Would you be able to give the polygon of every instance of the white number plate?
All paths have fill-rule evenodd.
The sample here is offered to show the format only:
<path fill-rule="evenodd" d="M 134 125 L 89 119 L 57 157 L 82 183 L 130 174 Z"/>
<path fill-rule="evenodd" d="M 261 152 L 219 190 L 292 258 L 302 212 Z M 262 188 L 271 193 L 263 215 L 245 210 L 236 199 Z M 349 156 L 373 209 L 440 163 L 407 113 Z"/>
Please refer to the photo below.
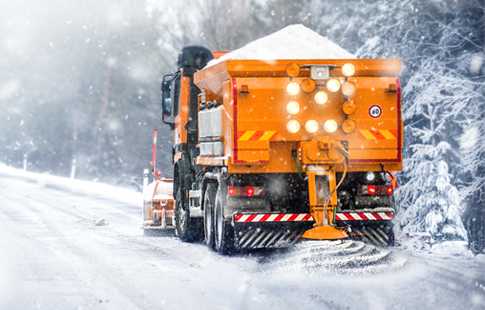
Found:
<path fill-rule="evenodd" d="M 311 78 L 315 80 L 329 79 L 329 67 L 327 66 L 311 66 Z"/>

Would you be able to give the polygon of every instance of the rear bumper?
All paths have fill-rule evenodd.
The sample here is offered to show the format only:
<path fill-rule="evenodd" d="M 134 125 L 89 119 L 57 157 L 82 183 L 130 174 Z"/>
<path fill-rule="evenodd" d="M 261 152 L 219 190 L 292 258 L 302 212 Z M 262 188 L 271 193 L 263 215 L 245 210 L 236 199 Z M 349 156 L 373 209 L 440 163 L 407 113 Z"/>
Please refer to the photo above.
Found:
<path fill-rule="evenodd" d="M 235 212 L 232 217 L 232 223 L 234 230 L 236 248 L 241 249 L 276 248 L 283 248 L 288 247 L 298 241 L 305 231 L 313 227 L 314 221 L 310 213 L 267 213 L 245 212 Z M 391 221 L 394 217 L 394 211 L 390 209 L 375 211 L 365 210 L 357 212 L 340 212 L 336 213 L 336 225 L 342 227 L 380 224 Z"/>
<path fill-rule="evenodd" d="M 238 212 L 233 214 L 233 223 L 276 223 L 299 222 L 312 222 L 314 221 L 310 213 L 268 213 Z M 390 221 L 394 218 L 395 214 L 394 210 L 390 208 L 382 209 L 377 211 L 371 210 L 337 212 L 335 218 L 336 222 L 367 221 Z"/>
<path fill-rule="evenodd" d="M 357 211 L 354 210 L 349 212 L 338 212 L 336 215 L 336 225 L 346 229 L 351 239 L 356 240 L 360 240 L 379 246 L 385 247 L 394 245 L 394 238 L 392 221 L 395 216 L 395 211 L 391 208 L 381 208 L 377 209 L 365 209 Z"/>
<path fill-rule="evenodd" d="M 378 221 L 390 221 L 394 218 L 395 214 L 394 210 L 390 208 L 382 209 L 377 211 L 373 210 L 349 211 L 336 212 L 335 221 L 349 222 L 350 221 L 369 221 L 373 222 Z"/>
<path fill-rule="evenodd" d="M 308 213 L 235 213 L 233 216 L 233 223 L 274 223 L 297 222 L 313 222 L 312 216 Z"/>

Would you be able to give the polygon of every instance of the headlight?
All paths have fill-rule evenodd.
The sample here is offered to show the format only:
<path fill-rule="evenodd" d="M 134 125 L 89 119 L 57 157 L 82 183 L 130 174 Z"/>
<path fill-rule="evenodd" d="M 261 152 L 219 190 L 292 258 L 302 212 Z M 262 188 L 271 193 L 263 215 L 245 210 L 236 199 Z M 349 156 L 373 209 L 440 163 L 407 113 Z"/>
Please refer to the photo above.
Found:
<path fill-rule="evenodd" d="M 300 110 L 300 106 L 298 102 L 296 101 L 291 101 L 287 103 L 286 109 L 289 114 L 294 115 L 298 114 Z"/>
<path fill-rule="evenodd" d="M 296 82 L 290 82 L 287 86 L 286 90 L 289 95 L 293 96 L 297 95 L 300 91 L 300 85 Z"/>
<path fill-rule="evenodd" d="M 321 105 L 325 104 L 328 100 L 328 96 L 326 92 L 322 90 L 320 90 L 314 95 L 314 99 L 317 104 Z"/>
<path fill-rule="evenodd" d="M 326 84 L 327 88 L 330 92 L 337 92 L 340 88 L 340 82 L 336 79 L 329 79 Z"/>
<path fill-rule="evenodd" d="M 366 175 L 366 177 L 367 181 L 371 182 L 372 181 L 375 179 L 375 174 L 372 172 L 368 172 Z"/>
<path fill-rule="evenodd" d="M 354 65 L 350 63 L 347 63 L 342 66 L 342 74 L 347 77 L 353 76 L 355 73 L 355 67 Z"/>
<path fill-rule="evenodd" d="M 314 133 L 318 131 L 319 125 L 317 121 L 315 120 L 308 120 L 305 124 L 305 130 L 309 133 Z"/>
<path fill-rule="evenodd" d="M 300 129 L 300 123 L 296 120 L 289 120 L 291 121 L 288 121 L 286 128 L 287 127 L 288 132 L 293 133 L 297 133 Z"/>
<path fill-rule="evenodd" d="M 333 133 L 337 131 L 338 127 L 338 125 L 336 121 L 332 119 L 328 119 L 330 120 L 325 121 L 324 126 L 325 131 L 329 133 Z"/>
<path fill-rule="evenodd" d="M 352 97 L 354 94 L 356 90 L 356 86 L 353 83 L 349 82 L 345 82 L 342 86 L 342 93 L 347 97 Z"/>

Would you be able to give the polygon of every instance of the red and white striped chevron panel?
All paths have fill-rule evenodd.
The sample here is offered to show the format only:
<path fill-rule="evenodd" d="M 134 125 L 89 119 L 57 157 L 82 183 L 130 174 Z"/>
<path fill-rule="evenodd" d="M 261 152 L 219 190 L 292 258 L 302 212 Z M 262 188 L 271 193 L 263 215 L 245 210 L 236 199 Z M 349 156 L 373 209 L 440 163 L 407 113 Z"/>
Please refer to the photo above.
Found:
<path fill-rule="evenodd" d="M 394 217 L 394 212 L 387 211 L 385 212 L 340 212 L 336 213 L 336 220 L 339 221 L 373 221 L 392 220 Z"/>
<path fill-rule="evenodd" d="M 302 222 L 313 221 L 311 214 L 307 213 L 251 213 L 247 214 L 241 213 L 236 213 L 234 216 L 234 222 L 241 223 L 275 222 Z M 392 220 L 394 217 L 394 212 L 388 211 L 384 212 L 340 212 L 336 213 L 336 221 L 375 221 Z"/>
<path fill-rule="evenodd" d="M 268 222 L 300 222 L 313 221 L 311 214 L 307 213 L 259 213 L 261 214 L 253 213 L 249 214 L 235 213 L 234 216 L 234 222 L 241 223 L 245 223 Z"/>

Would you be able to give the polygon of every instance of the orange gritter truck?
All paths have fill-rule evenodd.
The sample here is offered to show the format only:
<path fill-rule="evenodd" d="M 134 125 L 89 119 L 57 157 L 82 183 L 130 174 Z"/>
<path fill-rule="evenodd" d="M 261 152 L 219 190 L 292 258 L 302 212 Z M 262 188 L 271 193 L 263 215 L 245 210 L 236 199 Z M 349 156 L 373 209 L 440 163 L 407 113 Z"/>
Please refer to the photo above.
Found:
<path fill-rule="evenodd" d="M 394 244 L 392 220 L 395 214 L 393 194 L 396 184 L 393 173 L 402 169 L 403 122 L 401 117 L 399 73 L 401 63 L 397 60 L 373 59 L 312 59 L 290 60 L 280 59 L 272 61 L 228 59 L 206 66 L 215 54 L 203 47 L 189 46 L 183 49 L 179 57 L 177 70 L 162 77 L 162 98 L 163 122 L 171 127 L 173 134 L 173 162 L 174 224 L 177 235 L 184 241 L 204 240 L 207 246 L 222 254 L 247 249 L 288 247 L 300 239 L 329 240 L 353 238 L 385 246 Z"/>

